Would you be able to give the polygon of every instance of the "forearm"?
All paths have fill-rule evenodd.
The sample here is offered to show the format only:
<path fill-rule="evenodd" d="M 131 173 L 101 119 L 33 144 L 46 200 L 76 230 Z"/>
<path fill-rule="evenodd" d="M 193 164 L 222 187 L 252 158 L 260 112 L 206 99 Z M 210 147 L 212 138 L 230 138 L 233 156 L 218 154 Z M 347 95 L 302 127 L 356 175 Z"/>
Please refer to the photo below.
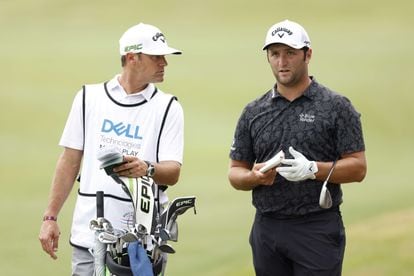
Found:
<path fill-rule="evenodd" d="M 366 163 L 365 154 L 362 152 L 354 153 L 342 156 L 337 162 L 335 166 L 334 170 L 328 182 L 335 183 L 341 183 L 361 182 L 364 178 L 366 174 Z M 332 166 L 333 162 L 317 162 L 318 170 L 315 176 L 317 180 L 325 181 L 327 177 Z"/>
<path fill-rule="evenodd" d="M 228 174 L 228 178 L 230 183 L 234 188 L 238 190 L 249 191 L 261 185 L 273 185 L 277 173 L 275 169 L 271 169 L 264 173 L 260 172 L 260 168 L 264 166 L 264 163 L 260 163 L 252 164 L 250 162 L 234 160 L 230 160 L 230 166 Z"/>
<path fill-rule="evenodd" d="M 77 175 L 78 175 L 80 167 L 81 152 L 73 152 L 73 150 L 65 149 L 58 161 L 53 179 L 51 188 L 49 196 L 48 205 L 45 211 L 44 215 L 51 216 L 57 216 L 70 193 L 72 189 Z"/>
<path fill-rule="evenodd" d="M 158 163 L 153 163 L 155 167 L 155 173 L 153 177 L 154 181 L 158 184 L 163 185 L 169 185 L 169 186 L 173 185 L 177 183 L 179 179 L 181 168 L 181 164 L 175 161 L 162 161 Z"/>
<path fill-rule="evenodd" d="M 230 183 L 234 188 L 238 190 L 249 191 L 253 189 L 258 186 L 257 181 L 252 171 L 246 168 L 240 167 L 232 167 L 229 169 L 228 178 Z"/>

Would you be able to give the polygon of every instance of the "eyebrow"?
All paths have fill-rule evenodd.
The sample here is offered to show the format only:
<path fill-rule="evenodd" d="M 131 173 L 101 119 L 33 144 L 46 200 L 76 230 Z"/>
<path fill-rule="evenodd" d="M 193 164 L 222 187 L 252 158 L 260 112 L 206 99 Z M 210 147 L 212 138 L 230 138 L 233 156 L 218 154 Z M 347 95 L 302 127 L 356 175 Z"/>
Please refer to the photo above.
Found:
<path fill-rule="evenodd" d="M 289 51 L 295 51 L 299 49 L 295 49 L 287 46 L 288 47 L 277 48 L 269 49 L 270 52 L 274 52 Z"/>

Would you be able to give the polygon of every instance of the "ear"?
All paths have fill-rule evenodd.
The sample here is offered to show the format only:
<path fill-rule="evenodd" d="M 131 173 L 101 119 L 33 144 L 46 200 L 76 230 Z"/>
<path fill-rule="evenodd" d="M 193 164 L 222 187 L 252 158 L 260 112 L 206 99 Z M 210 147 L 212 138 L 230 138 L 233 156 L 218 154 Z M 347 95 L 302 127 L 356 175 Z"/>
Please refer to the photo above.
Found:
<path fill-rule="evenodd" d="M 139 59 L 139 54 L 133 53 L 127 53 L 126 55 L 126 59 L 127 63 L 136 63 Z"/>
<path fill-rule="evenodd" d="M 310 62 L 312 55 L 312 50 L 310 47 L 306 53 L 305 62 L 308 64 Z"/>
<path fill-rule="evenodd" d="M 268 63 L 270 63 L 269 56 L 269 51 L 270 50 L 266 49 L 266 56 Z"/>

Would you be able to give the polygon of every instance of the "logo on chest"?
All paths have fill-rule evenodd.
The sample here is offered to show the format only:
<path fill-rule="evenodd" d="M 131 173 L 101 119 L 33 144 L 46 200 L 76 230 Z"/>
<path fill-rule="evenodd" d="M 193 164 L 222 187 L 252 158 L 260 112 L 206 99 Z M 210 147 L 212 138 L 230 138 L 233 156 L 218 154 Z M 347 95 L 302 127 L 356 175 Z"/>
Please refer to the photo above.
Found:
<path fill-rule="evenodd" d="M 315 120 L 315 115 L 308 114 L 304 113 L 300 113 L 302 114 L 299 114 L 299 120 L 302 122 L 313 123 Z"/>
<path fill-rule="evenodd" d="M 102 132 L 107 133 L 113 132 L 118 136 L 124 136 L 128 138 L 137 139 L 141 139 L 144 137 L 140 136 L 140 131 L 139 133 L 140 127 L 137 125 L 135 126 L 131 124 L 124 124 L 123 122 L 117 123 L 107 119 L 104 119 L 101 130 Z"/>

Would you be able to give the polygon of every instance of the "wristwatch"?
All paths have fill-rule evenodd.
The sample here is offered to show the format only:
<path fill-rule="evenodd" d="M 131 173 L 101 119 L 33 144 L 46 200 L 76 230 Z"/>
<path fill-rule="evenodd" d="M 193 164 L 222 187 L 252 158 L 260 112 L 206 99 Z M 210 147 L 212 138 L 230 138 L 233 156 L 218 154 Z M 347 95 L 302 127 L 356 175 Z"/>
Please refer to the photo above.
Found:
<path fill-rule="evenodd" d="M 155 173 L 155 166 L 151 163 L 148 161 L 144 161 L 147 165 L 147 167 L 146 176 L 153 177 Z"/>

